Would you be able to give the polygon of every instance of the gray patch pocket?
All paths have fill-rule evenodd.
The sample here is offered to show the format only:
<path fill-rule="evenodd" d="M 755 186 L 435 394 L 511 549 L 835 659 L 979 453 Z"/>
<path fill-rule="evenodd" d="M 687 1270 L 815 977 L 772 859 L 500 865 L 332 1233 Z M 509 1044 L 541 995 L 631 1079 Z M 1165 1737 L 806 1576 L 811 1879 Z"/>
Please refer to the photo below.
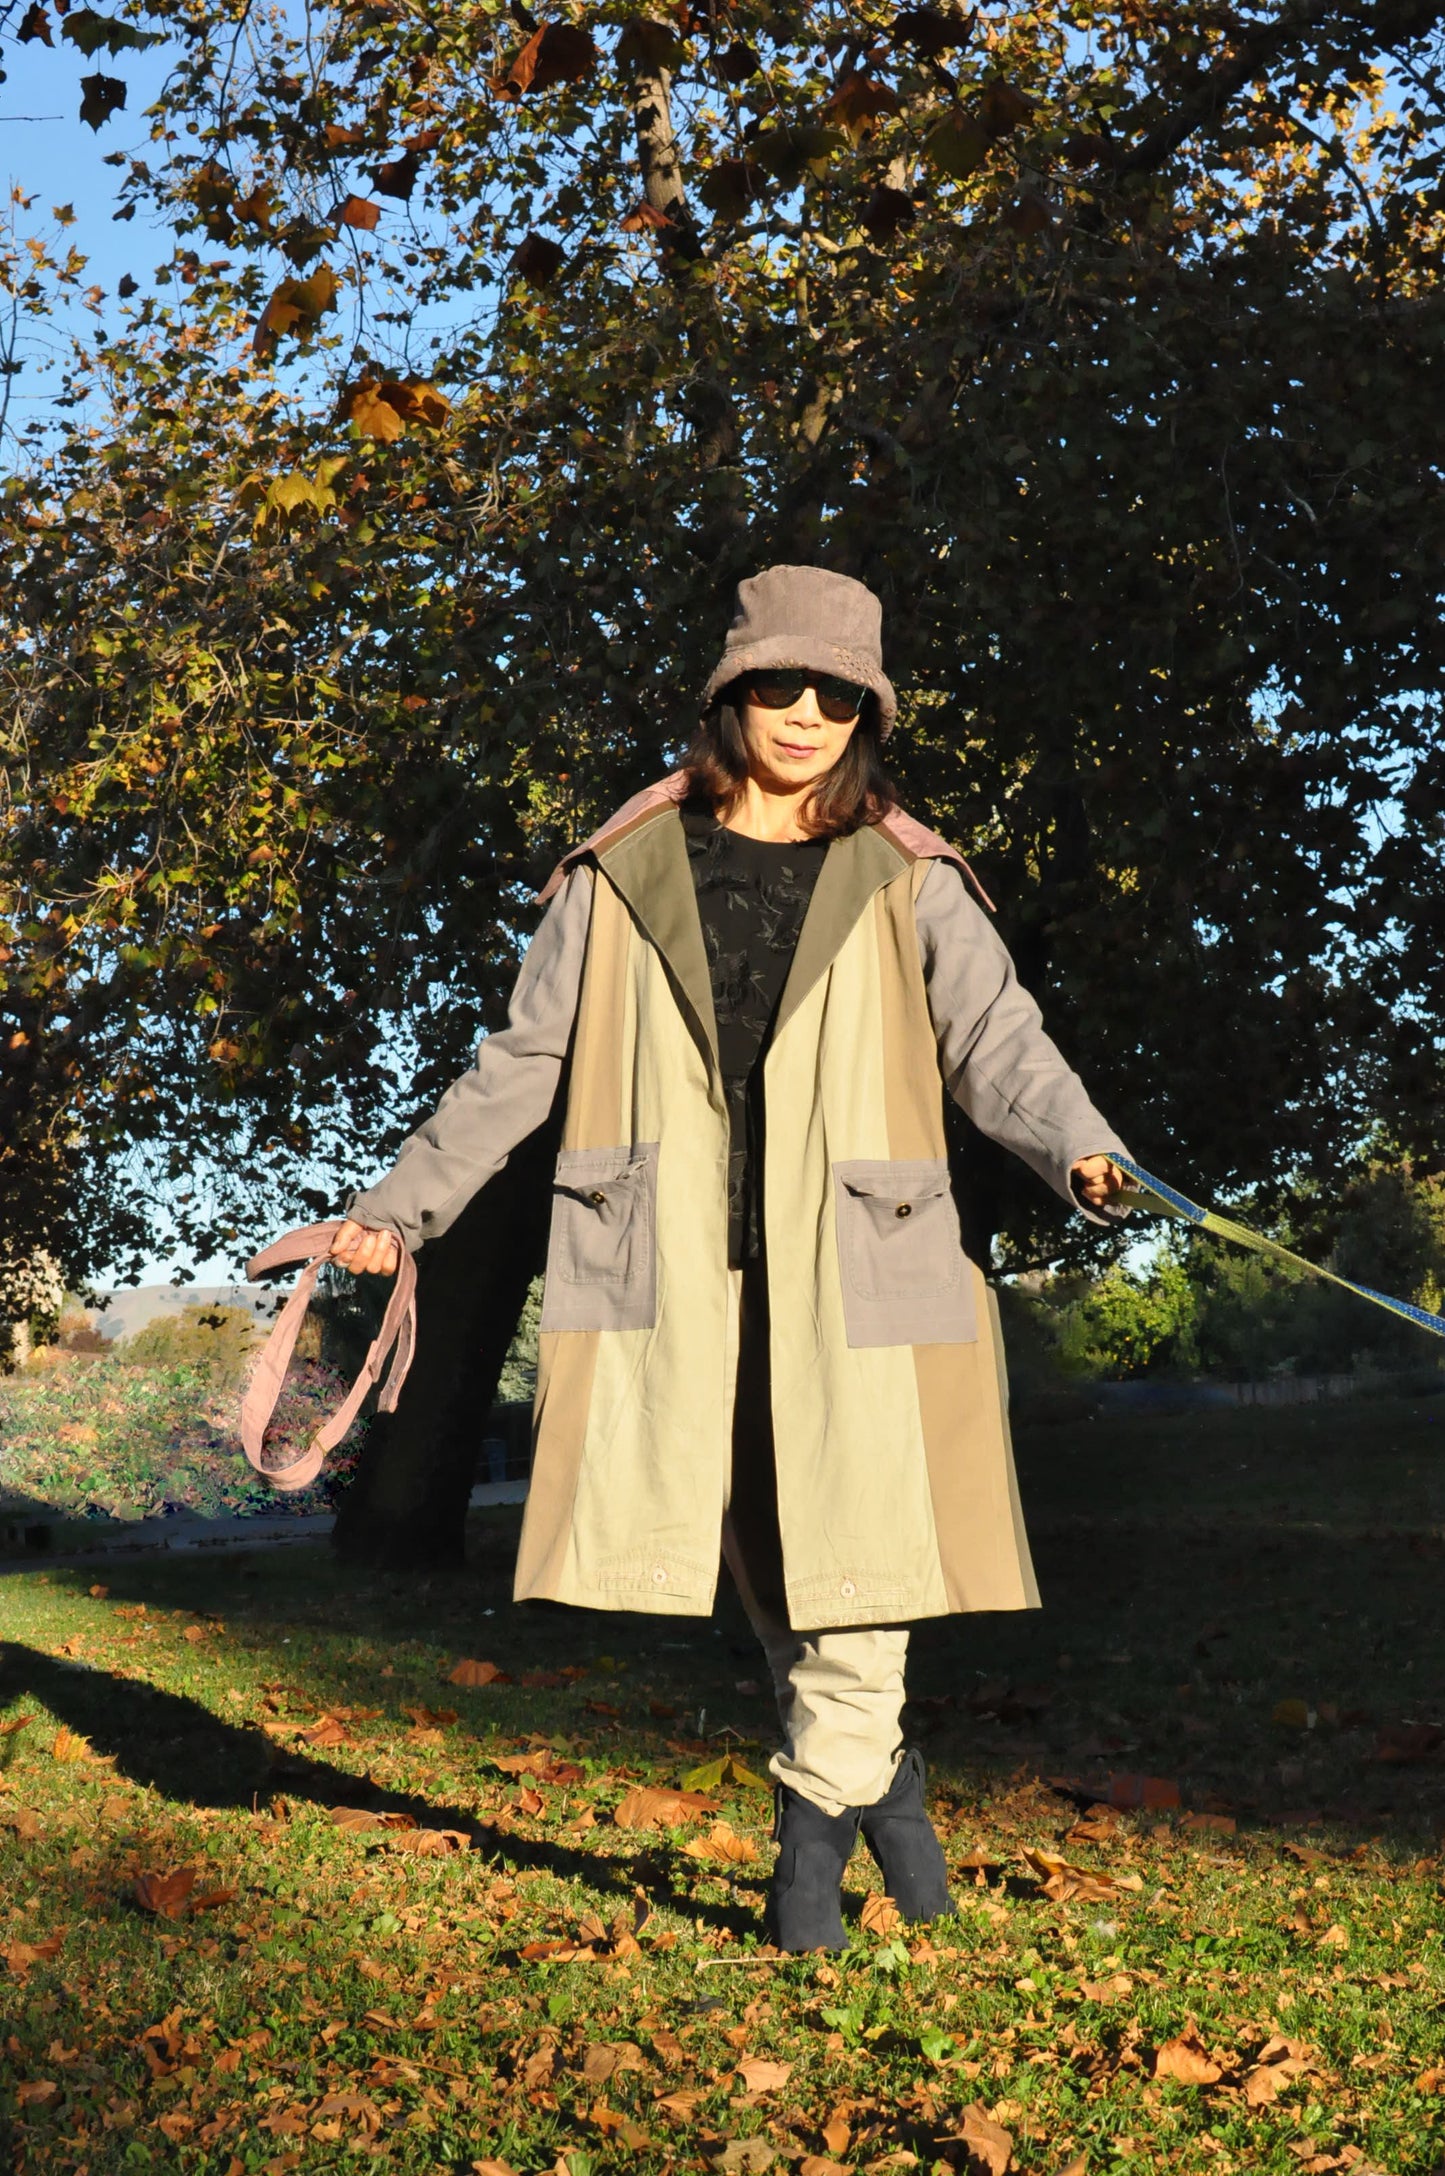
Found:
<path fill-rule="evenodd" d="M 900 1344 L 973 1342 L 977 1336 L 973 1280 L 963 1247 L 945 1159 L 840 1161 L 832 1164 L 836 1226 L 846 1334 L 850 1348 Z"/>
<path fill-rule="evenodd" d="M 652 1327 L 656 1314 L 655 1202 L 658 1147 L 657 1142 L 597 1150 L 562 1150 L 557 1158 L 540 1329 L 545 1330 L 622 1330 Z"/>

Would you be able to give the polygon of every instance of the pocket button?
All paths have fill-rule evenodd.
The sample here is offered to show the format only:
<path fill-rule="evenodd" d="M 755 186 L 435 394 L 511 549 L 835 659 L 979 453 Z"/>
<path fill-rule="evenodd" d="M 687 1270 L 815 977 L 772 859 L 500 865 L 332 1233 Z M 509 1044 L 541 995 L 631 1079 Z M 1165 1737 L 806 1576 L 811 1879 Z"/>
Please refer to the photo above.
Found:
<path fill-rule="evenodd" d="M 660 1586 L 666 1583 L 668 1575 L 664 1566 L 659 1564 L 654 1566 L 651 1576 L 654 1584 Z"/>
<path fill-rule="evenodd" d="M 912 1205 L 907 1202 L 902 1202 L 895 1208 L 895 1217 L 902 1218 L 909 1216 L 912 1212 Z"/>
<path fill-rule="evenodd" d="M 844 1598 L 851 1598 L 857 1592 L 855 1583 L 849 1578 L 845 1578 L 839 1589 L 840 1595 Z"/>
<path fill-rule="evenodd" d="M 600 1206 L 605 1205 L 607 1197 L 601 1189 L 594 1189 L 589 1194 L 588 1199 L 594 1205 Z"/>

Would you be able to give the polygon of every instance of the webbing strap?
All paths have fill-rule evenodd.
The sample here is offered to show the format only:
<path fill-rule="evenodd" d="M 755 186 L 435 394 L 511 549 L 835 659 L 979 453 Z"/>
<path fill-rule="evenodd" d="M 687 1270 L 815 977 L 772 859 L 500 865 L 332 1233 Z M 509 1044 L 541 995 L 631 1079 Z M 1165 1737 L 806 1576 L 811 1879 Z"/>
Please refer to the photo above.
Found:
<path fill-rule="evenodd" d="M 416 1266 L 412 1255 L 402 1247 L 395 1282 L 379 1332 L 346 1399 L 317 1432 L 308 1448 L 287 1466 L 272 1470 L 263 1463 L 266 1434 L 317 1279 L 341 1222 L 332 1221 L 294 1229 L 253 1257 L 247 1265 L 248 1281 L 298 1261 L 306 1265 L 262 1349 L 245 1390 L 241 1410 L 241 1441 L 250 1464 L 278 1489 L 292 1491 L 308 1485 L 319 1472 L 327 1452 L 341 1442 L 395 1346 L 390 1372 L 377 1400 L 381 1411 L 393 1411 L 416 1348 Z"/>
<path fill-rule="evenodd" d="M 1445 1337 L 1445 1318 L 1410 1302 L 1397 1299 L 1341 1276 L 1233 1220 L 1196 1203 L 1125 1156 L 1112 1150 L 1110 1159 L 1133 1178 L 1141 1192 L 1127 1191 L 1117 1198 L 1122 1203 L 1183 1221 L 1248 1249 L 1274 1257 L 1312 1275 L 1327 1280 L 1440 1337 Z"/>

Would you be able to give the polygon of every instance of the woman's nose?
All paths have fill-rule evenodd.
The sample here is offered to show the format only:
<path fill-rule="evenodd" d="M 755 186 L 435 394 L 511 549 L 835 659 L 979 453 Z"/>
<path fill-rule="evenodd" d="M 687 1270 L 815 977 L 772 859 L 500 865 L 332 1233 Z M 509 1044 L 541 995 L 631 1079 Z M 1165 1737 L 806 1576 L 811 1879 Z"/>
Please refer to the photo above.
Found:
<path fill-rule="evenodd" d="M 797 701 L 788 707 L 788 722 L 817 727 L 825 722 L 818 707 L 814 688 L 810 684 L 805 686 Z"/>

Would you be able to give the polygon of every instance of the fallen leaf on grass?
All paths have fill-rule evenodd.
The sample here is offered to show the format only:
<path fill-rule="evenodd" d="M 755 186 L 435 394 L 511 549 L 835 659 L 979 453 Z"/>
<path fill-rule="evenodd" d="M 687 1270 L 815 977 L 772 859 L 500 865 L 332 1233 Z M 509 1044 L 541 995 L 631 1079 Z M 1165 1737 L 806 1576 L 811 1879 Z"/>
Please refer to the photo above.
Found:
<path fill-rule="evenodd" d="M 165 1874 L 145 1873 L 135 1881 L 133 1893 L 136 1901 L 144 1911 L 172 1919 L 179 1917 L 197 1878 L 198 1868 L 184 1867 Z"/>
<path fill-rule="evenodd" d="M 709 2157 L 711 2167 L 723 2176 L 762 2176 L 777 2159 L 777 2150 L 764 2139 L 757 2136 L 727 2141 L 721 2151 Z"/>
<path fill-rule="evenodd" d="M 758 1847 L 752 1839 L 737 1834 L 726 1821 L 716 1821 L 707 1838 L 692 1838 L 681 1846 L 685 1854 L 702 1861 L 726 1864 L 742 1864 L 756 1862 L 760 1856 Z"/>
<path fill-rule="evenodd" d="M 615 1808 L 613 1818 L 616 1825 L 625 1829 L 647 1829 L 679 1826 L 687 1820 L 717 1813 L 717 1802 L 700 1792 L 653 1786 L 638 1786 L 627 1792 Z"/>
<path fill-rule="evenodd" d="M 1160 2046 L 1154 2055 L 1154 2076 L 1190 2085 L 1205 2085 L 1217 2083 L 1223 2076 L 1223 2069 L 1210 2055 L 1201 2038 L 1196 2024 L 1191 2019 L 1182 2034 Z"/>
<path fill-rule="evenodd" d="M 417 1825 L 413 1816 L 402 1812 L 374 1812 L 366 1809 L 350 1807 L 331 1808 L 329 1817 L 333 1825 L 345 1831 L 355 1831 L 375 1829 L 410 1829 Z"/>
<path fill-rule="evenodd" d="M 807 2155 L 798 2164 L 799 2176 L 847 2176 L 843 2165 L 824 2156 Z"/>
<path fill-rule="evenodd" d="M 620 2144 L 632 2151 L 645 2150 L 651 2143 L 647 2135 L 633 2119 L 598 2101 L 588 2112 L 588 2119 L 607 2137 L 615 2136 Z"/>
<path fill-rule="evenodd" d="M 110 1591 L 108 1586 L 103 1584 L 92 1584 L 87 1591 L 90 1597 L 101 1599 L 106 1598 Z"/>
<path fill-rule="evenodd" d="M 646 2065 L 640 2048 L 633 2042 L 593 2043 L 585 2047 L 580 2067 L 582 2077 L 590 2084 L 604 2084 L 620 2071 L 645 2069 Z"/>
<path fill-rule="evenodd" d="M 860 1915 L 860 1923 L 865 1930 L 881 1937 L 892 1933 L 902 1921 L 902 1915 L 896 1903 L 891 1897 L 874 1892 L 868 1895 L 863 1904 Z"/>
<path fill-rule="evenodd" d="M 1319 1946 L 1343 1949 L 1349 1946 L 1350 1938 L 1346 1929 L 1337 1923 L 1327 1928 L 1319 1937 Z"/>
<path fill-rule="evenodd" d="M 7 1815 L 4 1824 L 22 1841 L 32 1841 L 42 1833 L 43 1824 L 39 1816 L 32 1810 L 18 1806 L 13 1813 Z"/>
<path fill-rule="evenodd" d="M 1090 1804 L 1065 1833 L 1063 1840 L 1070 1844 L 1085 1842 L 1102 1844 L 1116 1841 L 1120 1831 L 1119 1811 L 1115 1807 L 1101 1803 Z"/>
<path fill-rule="evenodd" d="M 767 1779 L 748 1767 L 730 1752 L 693 1770 L 683 1778 L 683 1789 L 687 1791 L 709 1791 L 718 1789 L 729 1783 L 766 1790 L 772 1787 Z"/>
<path fill-rule="evenodd" d="M 482 1661 L 470 1658 L 461 1658 L 447 1675 L 447 1682 L 466 1687 L 480 1687 L 495 1683 L 510 1683 L 511 1679 L 499 1666 L 489 1661 Z"/>
<path fill-rule="evenodd" d="M 562 1786 L 586 1781 L 586 1771 L 575 1763 L 559 1760 L 551 1748 L 544 1745 L 531 1751 L 507 1755 L 493 1754 L 488 1756 L 492 1765 L 503 1773 L 515 1776 L 529 1773 L 538 1781 L 551 1786 Z"/>
<path fill-rule="evenodd" d="M 353 2092 L 342 2091 L 328 2094 L 312 2111 L 313 2118 L 323 2118 L 334 2115 L 359 2124 L 367 2137 L 373 2137 L 381 2126 L 382 2118 L 380 2109 L 369 2096 Z"/>
<path fill-rule="evenodd" d="M 1040 1878 L 1045 1894 L 1055 1901 L 1092 1901 L 1108 1898 L 1124 1892 L 1137 1892 L 1143 1888 L 1143 1877 L 1137 1874 L 1114 1876 L 1098 1870 L 1080 1868 L 1053 1854 L 1025 1847 L 1021 1852 L 1024 1863 Z"/>
<path fill-rule="evenodd" d="M 787 2083 L 794 2064 L 759 2058 L 748 2058 L 738 2065 L 737 2074 L 748 2092 L 760 2094 L 781 2090 Z"/>
<path fill-rule="evenodd" d="M 1099 1980 L 1085 1980 L 1080 1982 L 1080 1991 L 1085 2000 L 1095 2004 L 1108 2005 L 1132 1993 L 1135 1982 L 1129 1974 L 1120 1972 Z"/>
<path fill-rule="evenodd" d="M 315 1725 L 300 1733 L 301 1740 L 310 1745 L 323 1748 L 355 1744 L 355 1740 L 344 1724 L 334 1715 L 329 1713 L 323 1715 Z"/>
<path fill-rule="evenodd" d="M 1013 2142 L 1010 2134 L 992 2120 L 980 2105 L 973 2104 L 963 2110 L 958 2131 L 946 2135 L 940 2142 L 962 2143 L 968 2150 L 967 2168 L 981 2176 L 1008 2176 L 1013 2166 Z"/>
<path fill-rule="evenodd" d="M 434 1709 L 424 1705 L 414 1706 L 403 1706 L 401 1711 L 413 1724 L 417 1730 L 442 1731 L 458 1722 L 458 1711 L 447 1707 Z"/>
<path fill-rule="evenodd" d="M 36 1719 L 35 1713 L 31 1712 L 0 1722 L 0 1737 L 6 1736 L 25 1728 Z"/>
<path fill-rule="evenodd" d="M 1237 1821 L 1232 1815 L 1203 1812 L 1192 1812 L 1186 1814 L 1181 1825 L 1185 1833 L 1192 1834 L 1212 1833 L 1230 1835 L 1237 1833 Z"/>
<path fill-rule="evenodd" d="M 845 2115 L 840 2111 L 830 2117 L 822 2126 L 820 2134 L 830 2154 L 837 2156 L 846 2152 L 852 2137 L 851 2127 Z"/>
<path fill-rule="evenodd" d="M 48 1960 L 58 1954 L 64 1939 L 64 1929 L 35 1943 L 16 1940 L 8 1944 L 3 1953 L 7 1968 L 18 1977 L 23 1978 L 35 1963 Z"/>
<path fill-rule="evenodd" d="M 51 1746 L 52 1757 L 58 1762 L 65 1763 L 76 1762 L 91 1757 L 92 1749 L 88 1741 L 81 1735 L 62 1724 L 57 1730 Z"/>
<path fill-rule="evenodd" d="M 660 2093 L 654 2097 L 653 2106 L 685 2122 L 691 2120 L 698 2106 L 706 2096 L 702 2089 L 692 2090 L 682 2090 Z"/>
<path fill-rule="evenodd" d="M 1423 2072 L 1416 2080 L 1414 2089 L 1421 2093 L 1433 2093 L 1445 2091 L 1445 2068 L 1433 2067 Z"/>
<path fill-rule="evenodd" d="M 517 2176 L 517 2172 L 512 2165 L 503 2160 L 492 2157 L 484 2157 L 470 2161 L 471 2176 Z"/>
<path fill-rule="evenodd" d="M 448 1856 L 469 1850 L 472 1838 L 465 1832 L 449 1828 L 436 1829 L 411 1825 L 404 1829 L 388 1828 L 376 1839 L 377 1843 L 389 1849 L 419 1856 Z"/>
<path fill-rule="evenodd" d="M 60 2085 L 54 2080 L 32 2080 L 19 2083 L 17 2087 L 17 2098 L 21 2105 L 36 2104 L 44 2104 L 58 2095 L 60 2091 Z"/>
<path fill-rule="evenodd" d="M 1272 2104 L 1290 2080 L 1309 2071 L 1312 2066 L 1310 2051 L 1304 2044 L 1276 2035 L 1270 2038 L 1259 2052 L 1243 2081 L 1244 2098 L 1249 2106 L 1258 2107 Z"/>

